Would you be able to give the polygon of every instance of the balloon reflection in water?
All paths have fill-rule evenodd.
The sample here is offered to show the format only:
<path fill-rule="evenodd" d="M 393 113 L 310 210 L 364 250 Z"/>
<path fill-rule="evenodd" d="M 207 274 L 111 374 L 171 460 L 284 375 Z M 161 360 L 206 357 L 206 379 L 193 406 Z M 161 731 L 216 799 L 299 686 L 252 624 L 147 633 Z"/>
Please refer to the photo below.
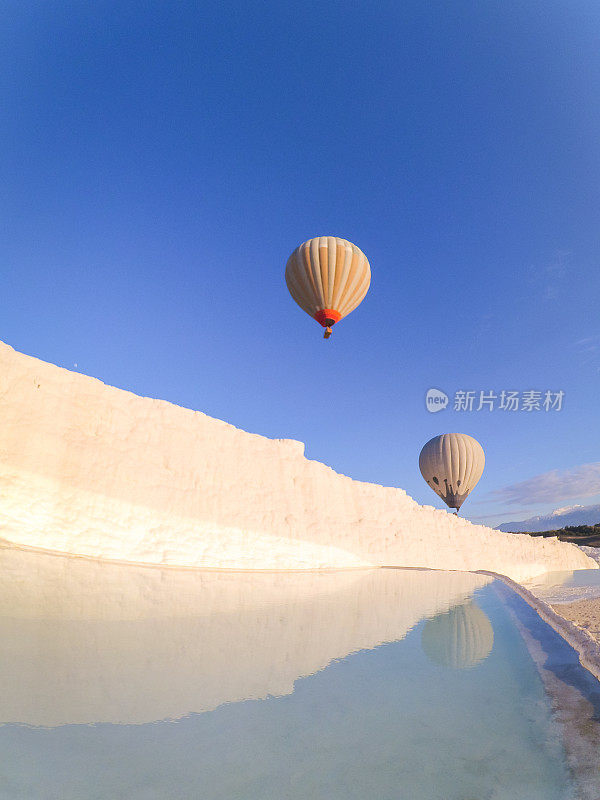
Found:
<path fill-rule="evenodd" d="M 421 642 L 423 650 L 429 659 L 436 664 L 456 669 L 461 669 L 475 666 L 485 660 L 492 650 L 494 638 L 492 625 L 486 614 L 475 603 L 468 603 L 456 607 L 427 621 L 423 629 Z"/>

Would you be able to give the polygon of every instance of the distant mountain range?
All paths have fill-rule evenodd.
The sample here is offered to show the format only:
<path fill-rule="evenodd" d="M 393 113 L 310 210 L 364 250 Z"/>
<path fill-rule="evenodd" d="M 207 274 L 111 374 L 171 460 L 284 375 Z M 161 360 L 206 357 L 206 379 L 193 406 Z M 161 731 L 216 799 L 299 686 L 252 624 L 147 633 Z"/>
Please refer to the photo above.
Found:
<path fill-rule="evenodd" d="M 560 529 L 566 526 L 593 525 L 600 523 L 600 504 L 586 506 L 577 505 L 559 508 L 547 515 L 541 516 L 535 516 L 522 521 L 507 522 L 497 526 L 497 530 L 508 532 L 535 532 Z"/>

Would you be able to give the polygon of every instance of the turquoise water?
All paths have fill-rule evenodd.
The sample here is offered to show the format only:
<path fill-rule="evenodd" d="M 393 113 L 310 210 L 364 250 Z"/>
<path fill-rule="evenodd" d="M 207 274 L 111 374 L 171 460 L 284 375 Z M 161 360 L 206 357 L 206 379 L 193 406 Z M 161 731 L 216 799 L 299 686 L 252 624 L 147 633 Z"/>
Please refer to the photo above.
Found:
<path fill-rule="evenodd" d="M 575 602 L 587 599 L 594 599 L 600 597 L 600 569 L 560 572 L 551 572 L 530 581 L 526 584 L 527 588 L 540 598 L 550 603 Z"/>
<path fill-rule="evenodd" d="M 573 652 L 518 598 L 479 576 L 411 570 L 382 570 L 321 575 L 230 573 L 226 575 L 117 567 L 3 551 L 7 583 L 0 598 L 0 634 L 4 643 L 1 659 L 0 797 L 69 800 L 297 799 L 360 800 L 569 800 L 583 797 L 548 690 L 531 655 L 533 645 L 542 652 L 547 673 L 589 705 L 589 725 L 596 726 L 596 683 L 578 664 Z"/>

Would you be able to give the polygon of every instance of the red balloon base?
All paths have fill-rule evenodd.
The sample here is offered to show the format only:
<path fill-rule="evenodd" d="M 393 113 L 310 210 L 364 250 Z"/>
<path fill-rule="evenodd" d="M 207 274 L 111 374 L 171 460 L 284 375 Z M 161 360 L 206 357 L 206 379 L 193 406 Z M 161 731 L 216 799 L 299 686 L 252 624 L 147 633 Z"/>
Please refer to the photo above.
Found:
<path fill-rule="evenodd" d="M 338 322 L 341 318 L 341 314 L 333 309 L 324 309 L 315 313 L 314 317 L 316 321 L 320 323 L 323 327 L 327 328 Z"/>

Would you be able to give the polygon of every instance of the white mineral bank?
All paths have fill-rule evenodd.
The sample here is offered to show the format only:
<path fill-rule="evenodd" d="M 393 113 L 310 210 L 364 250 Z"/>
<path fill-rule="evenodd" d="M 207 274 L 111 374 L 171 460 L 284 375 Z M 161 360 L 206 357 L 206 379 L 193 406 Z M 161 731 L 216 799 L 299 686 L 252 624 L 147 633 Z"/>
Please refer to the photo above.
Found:
<path fill-rule="evenodd" d="M 0 342 L 0 537 L 13 543 L 81 555 L 146 563 L 224 568 L 340 568 L 390 565 L 459 570 L 487 569 L 520 580 L 551 570 L 594 568 L 598 565 L 574 545 L 496 531 L 415 502 L 401 489 L 355 481 L 318 462 L 306 459 L 301 442 L 252 435 L 220 420 L 159 400 L 143 398 L 22 354 Z"/>
<path fill-rule="evenodd" d="M 467 601 L 475 590 L 492 581 L 488 576 L 469 573 L 387 569 L 285 572 L 247 572 L 180 570 L 103 562 L 0 547 L 0 670 L 2 677 L 0 724 L 9 722 L 46 726 L 104 722 L 138 724 L 212 710 L 223 703 L 292 694 L 295 681 L 325 668 L 332 660 L 402 638 L 424 617 L 433 617 Z M 472 647 L 467 639 L 462 648 Z"/>

